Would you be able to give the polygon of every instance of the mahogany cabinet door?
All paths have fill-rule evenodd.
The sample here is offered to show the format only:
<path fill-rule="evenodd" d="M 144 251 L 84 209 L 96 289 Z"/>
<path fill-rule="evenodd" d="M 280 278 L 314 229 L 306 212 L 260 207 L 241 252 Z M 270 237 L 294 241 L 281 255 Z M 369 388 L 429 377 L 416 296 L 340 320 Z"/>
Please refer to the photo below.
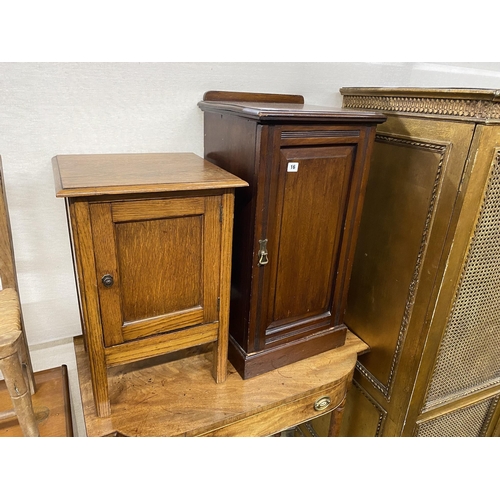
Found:
<path fill-rule="evenodd" d="M 356 147 L 352 145 L 334 145 L 319 147 L 297 147 L 281 148 L 276 192 L 270 199 L 267 238 L 268 263 L 265 270 L 260 327 L 261 348 L 269 347 L 301 337 L 313 332 L 334 327 L 335 318 L 334 289 L 349 190 L 354 164 Z"/>
<path fill-rule="evenodd" d="M 218 317 L 219 277 L 221 234 L 220 212 L 221 208 L 221 196 L 198 197 L 194 196 L 163 199 L 104 202 L 90 204 L 90 210 L 95 252 L 97 278 L 105 345 L 110 346 L 152 335 L 217 321 Z"/>

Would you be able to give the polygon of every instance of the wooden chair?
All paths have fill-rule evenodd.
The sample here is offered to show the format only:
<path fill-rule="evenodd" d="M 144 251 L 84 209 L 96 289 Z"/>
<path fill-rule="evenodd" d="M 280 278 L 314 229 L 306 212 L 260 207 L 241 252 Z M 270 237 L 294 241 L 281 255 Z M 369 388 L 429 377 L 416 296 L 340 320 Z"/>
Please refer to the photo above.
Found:
<path fill-rule="evenodd" d="M 34 376 L 22 319 L 22 314 L 18 294 L 18 290 L 7 202 L 4 185 L 2 164 L 0 159 L 0 276 L 1 280 L 0 295 L 0 369 L 13 404 L 13 410 L 5 411 L 0 413 L 0 420 L 17 417 L 24 436 L 39 436 L 38 426 L 34 412 L 31 397 L 36 389 Z"/>

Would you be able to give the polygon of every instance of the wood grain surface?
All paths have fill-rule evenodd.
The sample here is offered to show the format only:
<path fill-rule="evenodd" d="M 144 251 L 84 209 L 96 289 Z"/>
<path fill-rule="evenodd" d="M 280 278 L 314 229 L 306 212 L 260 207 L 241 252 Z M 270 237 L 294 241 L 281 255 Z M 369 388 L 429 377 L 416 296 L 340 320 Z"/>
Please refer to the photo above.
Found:
<path fill-rule="evenodd" d="M 37 391 L 32 397 L 33 408 L 41 437 L 73 437 L 73 432 L 70 401 L 69 397 L 67 368 L 64 364 L 62 366 L 34 373 L 37 387 Z M 0 437 L 22 437 L 23 435 L 17 419 L 13 416 L 12 418 L 0 421 Z M 0 381 L 0 411 L 8 411 L 12 406 L 4 381 Z"/>
<path fill-rule="evenodd" d="M 203 97 L 203 101 L 221 101 L 260 102 L 277 103 L 275 102 L 288 103 L 304 104 L 304 99 L 302 95 L 282 94 L 241 92 L 219 91 L 206 91 Z"/>
<path fill-rule="evenodd" d="M 217 167 L 211 163 L 192 153 L 153 153 L 143 154 L 61 155 L 52 158 L 56 196 L 61 197 L 90 196 L 118 193 L 153 193 L 203 189 L 242 187 L 248 185 L 236 176 Z"/>
<path fill-rule="evenodd" d="M 135 366 L 127 365 L 109 369 L 108 377 L 111 406 L 111 416 L 103 418 L 97 417 L 93 401 L 89 367 L 81 336 L 74 339 L 86 429 L 88 436 L 122 435 L 127 436 L 194 436 L 198 435 L 241 436 L 270 435 L 321 414 L 313 409 L 313 404 L 320 396 L 329 395 L 333 401 L 323 412 L 331 411 L 342 402 L 351 379 L 358 353 L 366 351 L 369 347 L 349 332 L 345 345 L 341 347 L 244 381 L 229 363 L 226 383 L 216 384 L 211 375 L 213 352 L 204 352 L 162 363 L 140 363 Z"/>

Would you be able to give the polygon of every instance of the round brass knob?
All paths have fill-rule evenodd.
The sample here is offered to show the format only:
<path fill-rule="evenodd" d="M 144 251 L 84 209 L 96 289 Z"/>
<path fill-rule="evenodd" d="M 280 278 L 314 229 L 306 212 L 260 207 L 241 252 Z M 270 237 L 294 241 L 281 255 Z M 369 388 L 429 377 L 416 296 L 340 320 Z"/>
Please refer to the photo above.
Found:
<path fill-rule="evenodd" d="M 103 276 L 101 280 L 104 286 L 109 288 L 110 287 L 113 285 L 114 281 L 114 280 L 113 276 L 107 274 Z"/>
<path fill-rule="evenodd" d="M 317 411 L 321 411 L 325 409 L 331 404 L 331 400 L 329 396 L 325 396 L 320 398 L 314 403 L 314 409 Z"/>

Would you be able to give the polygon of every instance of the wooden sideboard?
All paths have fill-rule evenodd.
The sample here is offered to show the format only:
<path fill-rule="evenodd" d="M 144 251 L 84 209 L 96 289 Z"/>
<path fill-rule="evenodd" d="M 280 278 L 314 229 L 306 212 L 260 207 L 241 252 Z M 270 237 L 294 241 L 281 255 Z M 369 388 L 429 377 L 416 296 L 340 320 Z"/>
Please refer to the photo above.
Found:
<path fill-rule="evenodd" d="M 325 433 L 334 436 L 339 434 L 346 392 L 349 388 L 358 354 L 365 352 L 369 347 L 349 331 L 343 346 L 244 381 L 232 365 L 228 363 L 228 376 L 224 384 L 215 384 L 210 375 L 213 352 L 200 347 L 180 353 L 172 353 L 156 358 L 108 369 L 111 415 L 98 418 L 93 400 L 90 367 L 81 337 L 74 338 L 74 343 L 86 430 L 89 437 L 110 436 L 151 437 L 189 436 L 271 436 L 321 415 L 329 419 Z"/>

